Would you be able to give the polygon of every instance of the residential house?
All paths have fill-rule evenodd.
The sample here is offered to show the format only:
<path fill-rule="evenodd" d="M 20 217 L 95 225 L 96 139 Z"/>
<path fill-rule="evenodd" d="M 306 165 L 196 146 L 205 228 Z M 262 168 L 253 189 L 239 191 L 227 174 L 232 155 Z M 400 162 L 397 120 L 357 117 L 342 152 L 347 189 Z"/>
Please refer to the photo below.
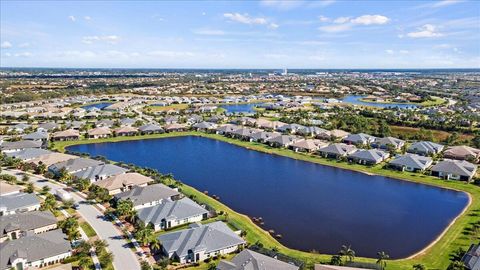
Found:
<path fill-rule="evenodd" d="M 7 132 L 8 131 L 11 132 L 24 133 L 27 129 L 31 128 L 31 125 L 29 124 L 24 123 L 20 123 L 8 128 Z"/>
<path fill-rule="evenodd" d="M 435 143 L 428 141 L 420 141 L 414 143 L 409 147 L 407 148 L 407 152 L 426 156 L 431 155 L 437 154 L 441 152 L 443 150 L 444 146 L 440 144 Z"/>
<path fill-rule="evenodd" d="M 53 122 L 49 122 L 45 123 L 42 123 L 38 125 L 38 130 L 43 131 L 52 131 L 60 129 L 62 127 L 58 124 Z"/>
<path fill-rule="evenodd" d="M 227 135 L 240 128 L 242 127 L 240 126 L 229 124 L 224 124 L 226 125 L 222 125 L 217 128 L 216 133 L 219 134 L 223 135 Z"/>
<path fill-rule="evenodd" d="M 88 131 L 87 134 L 88 138 L 97 139 L 102 138 L 106 138 L 111 136 L 112 134 L 111 130 L 109 128 L 105 127 L 98 127 Z"/>
<path fill-rule="evenodd" d="M 231 261 L 221 260 L 215 269 L 220 270 L 297 270 L 300 268 L 293 264 L 281 261 L 275 258 L 247 249 L 245 249 L 235 256 Z"/>
<path fill-rule="evenodd" d="M 14 185 L 7 183 L 3 181 L 0 181 L 0 196 L 6 196 L 16 194 L 18 194 L 24 189 L 23 186 Z"/>
<path fill-rule="evenodd" d="M 240 247 L 244 246 L 246 242 L 238 235 L 234 232 L 223 222 L 219 221 L 213 223 L 203 224 L 195 223 L 190 225 L 190 228 L 182 230 L 166 233 L 158 236 L 158 240 L 162 243 L 162 250 L 170 259 L 178 261 L 183 264 L 203 261 L 214 256 L 219 256 L 237 251 Z"/>
<path fill-rule="evenodd" d="M 126 173 L 112 176 L 105 179 L 94 182 L 93 184 L 108 190 L 110 195 L 114 195 L 122 192 L 130 190 L 136 186 L 145 186 L 154 180 L 150 178 L 137 173 Z"/>
<path fill-rule="evenodd" d="M 312 126 L 308 126 L 310 127 L 304 127 L 298 130 L 296 133 L 304 136 L 308 136 L 315 137 L 325 132 L 327 132 L 327 130 L 318 127 Z"/>
<path fill-rule="evenodd" d="M 122 118 L 124 119 L 120 119 L 119 124 L 120 122 L 120 126 L 133 126 L 136 122 L 137 120 L 136 119 L 128 118 Z"/>
<path fill-rule="evenodd" d="M 97 166 L 87 168 L 87 169 L 76 172 L 72 174 L 76 179 L 88 179 L 91 183 L 108 178 L 108 177 L 125 173 L 129 170 L 112 164 L 102 164 Z"/>
<path fill-rule="evenodd" d="M 303 139 L 304 138 L 292 135 L 282 135 L 274 137 L 271 138 L 266 140 L 266 143 L 273 147 L 288 147 L 293 144 Z"/>
<path fill-rule="evenodd" d="M 193 125 L 193 128 L 198 131 L 210 132 L 216 130 L 216 128 L 219 126 L 215 123 L 209 122 L 204 122 L 197 123 Z"/>
<path fill-rule="evenodd" d="M 275 137 L 281 136 L 283 134 L 276 132 L 272 132 L 260 131 L 252 134 L 250 134 L 249 139 L 250 142 L 259 142 L 263 143 L 268 142 L 266 141 Z"/>
<path fill-rule="evenodd" d="M 29 161 L 46 154 L 52 153 L 51 151 L 43 149 L 37 148 L 26 148 L 28 149 L 18 150 L 20 151 L 9 152 L 5 153 L 6 156 L 21 160 L 25 162 L 25 161 Z"/>
<path fill-rule="evenodd" d="M 329 130 L 323 131 L 321 131 L 316 137 L 320 139 L 331 140 L 333 141 L 346 138 L 350 133 L 347 132 L 342 130 L 336 129 L 328 131 Z"/>
<path fill-rule="evenodd" d="M 5 270 L 13 268 L 17 270 L 35 268 L 39 268 L 59 263 L 72 255 L 72 250 L 70 242 L 66 239 L 66 235 L 62 233 L 60 229 L 39 234 L 23 237 L 16 240 L 8 241 L 0 244 L 0 252 L 3 256 L 0 256 L 0 269 Z"/>
<path fill-rule="evenodd" d="M 40 207 L 40 202 L 36 195 L 32 193 L 17 193 L 9 195 L 0 196 L 0 216 L 12 215 L 13 214 L 38 210 Z"/>
<path fill-rule="evenodd" d="M 115 129 L 114 132 L 116 136 L 133 136 L 137 134 L 138 133 L 138 129 L 134 127 L 130 126 L 122 126 L 122 127 Z"/>
<path fill-rule="evenodd" d="M 373 136 L 367 134 L 361 133 L 357 133 L 359 134 L 351 134 L 344 138 L 343 141 L 348 144 L 361 145 L 368 145 L 372 143 L 376 138 Z"/>
<path fill-rule="evenodd" d="M 289 124 L 283 125 L 277 128 L 276 130 L 280 132 L 287 133 L 295 134 L 299 132 L 298 131 L 306 128 L 307 127 L 297 124 L 293 123 L 295 124 Z"/>
<path fill-rule="evenodd" d="M 452 146 L 447 148 L 443 153 L 444 158 L 463 160 L 467 160 L 471 161 L 478 162 L 480 158 L 480 149 L 473 148 L 468 146 L 463 145 L 461 146 Z"/>
<path fill-rule="evenodd" d="M 29 234 L 37 234 L 56 229 L 57 227 L 57 220 L 55 216 L 49 211 L 33 211 L 29 212 L 15 214 L 4 216 L 0 216 L 0 243 L 1 243 L 7 240 L 14 240 L 25 236 Z"/>
<path fill-rule="evenodd" d="M 115 194 L 114 197 L 117 201 L 122 200 L 128 200 L 132 201 L 134 208 L 138 210 L 143 208 L 157 205 L 166 200 L 173 200 L 179 197 L 180 193 L 176 190 L 170 188 L 162 184 L 154 184 L 152 185 L 138 185 L 131 188 L 120 193 Z"/>
<path fill-rule="evenodd" d="M 467 251 L 463 256 L 461 260 L 463 263 L 466 269 L 471 270 L 479 270 L 480 268 L 480 245 L 478 245 L 472 244 Z"/>
<path fill-rule="evenodd" d="M 470 181 L 475 174 L 478 166 L 471 163 L 463 160 L 450 160 L 446 159 L 446 160 L 441 161 L 431 167 L 432 175 L 445 179 L 458 180 Z"/>
<path fill-rule="evenodd" d="M 52 135 L 52 140 L 55 141 L 63 141 L 78 140 L 80 137 L 79 131 L 74 129 L 67 129 L 69 130 L 61 131 L 57 132 Z"/>
<path fill-rule="evenodd" d="M 105 127 L 110 128 L 114 126 L 115 125 L 115 121 L 113 120 L 107 119 L 104 119 L 97 121 L 95 125 L 97 126 L 95 127 Z"/>
<path fill-rule="evenodd" d="M 422 156 L 414 154 L 410 154 L 406 153 L 408 154 L 396 156 L 393 160 L 389 162 L 389 166 L 392 168 L 403 171 L 407 171 L 414 172 L 423 171 L 427 169 L 431 166 L 433 162 L 432 158 L 424 156 Z"/>
<path fill-rule="evenodd" d="M 42 146 L 42 142 L 25 140 L 21 140 L 23 141 L 12 141 L 4 142 L 0 144 L 0 148 L 3 153 L 6 153 L 19 151 L 27 149 L 36 148 L 41 148 Z"/>
<path fill-rule="evenodd" d="M 48 167 L 54 164 L 74 159 L 79 158 L 78 156 L 61 153 L 55 152 L 52 152 L 45 154 L 28 161 L 30 163 L 37 165 L 43 164 L 47 167 Z"/>
<path fill-rule="evenodd" d="M 296 152 L 314 152 L 318 150 L 319 148 L 324 147 L 328 145 L 328 143 L 320 140 L 314 139 L 305 139 L 296 142 L 289 146 Z"/>
<path fill-rule="evenodd" d="M 139 132 L 140 130 L 141 134 L 149 134 L 162 133 L 164 132 L 163 128 L 158 125 L 151 123 L 139 127 Z"/>
<path fill-rule="evenodd" d="M 171 123 L 173 124 L 169 124 L 165 125 L 165 131 L 168 132 L 178 132 L 187 130 L 188 128 L 185 124 L 175 123 Z"/>
<path fill-rule="evenodd" d="M 65 168 L 66 172 L 72 174 L 86 169 L 104 164 L 104 162 L 87 158 L 74 158 L 76 159 L 71 159 L 64 161 L 56 163 L 48 167 L 48 170 L 56 175 L 58 175 L 61 170 Z"/>
<path fill-rule="evenodd" d="M 372 149 L 366 150 L 362 149 L 355 152 L 349 155 L 347 159 L 352 162 L 354 162 L 365 165 L 374 165 L 379 163 L 387 159 L 390 155 L 389 153 L 381 150 L 376 149 Z"/>
<path fill-rule="evenodd" d="M 263 131 L 259 129 L 244 127 L 242 127 L 233 131 L 229 134 L 231 137 L 243 140 L 249 140 L 251 134 L 257 133 Z"/>
<path fill-rule="evenodd" d="M 179 117 L 177 116 L 168 116 L 163 119 L 163 120 L 167 125 L 171 124 L 175 124 L 179 122 Z"/>
<path fill-rule="evenodd" d="M 353 145 L 349 145 L 342 143 L 334 143 L 327 146 L 320 148 L 318 151 L 321 156 L 328 158 L 334 158 L 338 159 L 342 157 L 346 157 L 346 156 L 354 153 L 358 149 Z"/>
<path fill-rule="evenodd" d="M 160 203 L 156 205 L 139 209 L 137 213 L 138 218 L 144 222 L 144 224 L 152 224 L 155 231 L 166 229 L 181 225 L 186 223 L 199 222 L 208 218 L 208 211 L 190 199 L 185 197 L 179 200 L 164 200 Z"/>
<path fill-rule="evenodd" d="M 48 132 L 44 131 L 38 131 L 23 135 L 22 138 L 24 140 L 37 141 L 42 142 L 43 146 L 45 146 L 49 139 L 49 135 Z"/>
<path fill-rule="evenodd" d="M 397 150 L 402 148 L 405 144 L 405 141 L 402 140 L 397 138 L 391 137 L 385 137 L 383 138 L 376 138 L 374 142 L 371 145 L 376 148 L 384 149 L 386 150 L 393 149 Z"/>

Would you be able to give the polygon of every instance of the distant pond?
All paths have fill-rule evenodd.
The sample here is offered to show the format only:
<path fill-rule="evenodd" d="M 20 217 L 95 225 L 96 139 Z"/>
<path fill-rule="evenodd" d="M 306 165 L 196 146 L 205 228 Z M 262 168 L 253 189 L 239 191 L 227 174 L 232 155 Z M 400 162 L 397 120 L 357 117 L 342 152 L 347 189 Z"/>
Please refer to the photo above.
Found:
<path fill-rule="evenodd" d="M 231 104 L 221 105 L 219 106 L 227 111 L 227 113 L 234 113 L 232 114 L 239 113 L 253 113 L 255 112 L 254 108 L 263 103 L 249 103 L 245 104 Z"/>
<path fill-rule="evenodd" d="M 360 95 L 349 95 L 342 99 L 342 102 L 358 105 L 370 106 L 382 108 L 392 108 L 409 109 L 416 108 L 419 106 L 414 104 L 396 103 L 387 103 L 367 102 L 360 100 L 366 96 Z"/>
<path fill-rule="evenodd" d="M 97 108 L 101 110 L 102 110 L 107 107 L 113 104 L 114 103 L 108 102 L 104 102 L 100 103 L 97 103 L 91 104 L 84 106 L 80 107 L 86 110 L 89 110 L 93 108 Z"/>
<path fill-rule="evenodd" d="M 307 251 L 316 250 L 322 253 L 336 254 L 343 244 L 351 244 L 358 256 L 375 257 L 378 251 L 385 251 L 393 258 L 406 257 L 422 249 L 438 236 L 444 229 L 462 210 L 468 202 L 468 196 L 464 193 L 378 176 L 373 176 L 356 172 L 259 152 L 215 140 L 199 137 L 190 136 L 183 137 L 71 146 L 67 150 L 104 156 L 111 160 L 124 162 L 158 169 L 161 173 L 173 173 L 176 178 L 189 185 L 213 195 L 218 195 L 221 201 L 233 209 L 251 217 L 263 217 L 266 230 L 272 229 L 284 237 L 278 241 L 289 247 Z"/>

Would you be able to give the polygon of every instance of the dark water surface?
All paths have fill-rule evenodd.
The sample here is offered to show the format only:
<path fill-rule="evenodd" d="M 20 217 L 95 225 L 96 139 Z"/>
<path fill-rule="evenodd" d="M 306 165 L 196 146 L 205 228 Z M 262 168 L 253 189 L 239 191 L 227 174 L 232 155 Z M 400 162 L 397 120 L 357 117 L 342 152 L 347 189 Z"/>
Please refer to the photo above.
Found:
<path fill-rule="evenodd" d="M 388 103 L 368 102 L 360 100 L 361 99 L 366 96 L 358 95 L 350 95 L 341 100 L 343 101 L 343 102 L 357 105 L 361 105 L 377 107 L 382 108 L 390 108 L 409 109 L 413 109 L 418 107 L 418 106 L 414 104 L 396 103 Z"/>
<path fill-rule="evenodd" d="M 263 103 L 250 103 L 246 104 L 233 104 L 221 105 L 220 107 L 225 109 L 228 113 L 253 113 L 255 112 L 254 108 Z"/>
<path fill-rule="evenodd" d="M 462 210 L 468 202 L 468 196 L 464 193 L 377 176 L 372 176 L 355 172 L 258 152 L 215 140 L 198 137 L 177 137 L 172 138 L 71 146 L 68 150 L 104 156 L 111 160 L 120 161 L 155 168 L 164 173 L 173 173 L 177 179 L 202 191 L 208 190 L 210 194 L 220 196 L 222 202 L 239 212 L 254 217 L 263 217 L 266 229 L 273 229 L 284 237 L 280 241 L 288 247 L 309 251 L 314 249 L 323 253 L 337 253 L 342 244 L 351 244 L 357 255 L 375 257 L 379 250 L 385 251 L 393 258 L 405 257 L 418 251 L 430 243 Z"/>
<path fill-rule="evenodd" d="M 114 103 L 108 102 L 104 102 L 100 103 L 97 103 L 84 106 L 80 107 L 86 110 L 88 110 L 93 108 L 97 108 L 101 110 L 102 110 L 107 107 L 113 104 Z"/>

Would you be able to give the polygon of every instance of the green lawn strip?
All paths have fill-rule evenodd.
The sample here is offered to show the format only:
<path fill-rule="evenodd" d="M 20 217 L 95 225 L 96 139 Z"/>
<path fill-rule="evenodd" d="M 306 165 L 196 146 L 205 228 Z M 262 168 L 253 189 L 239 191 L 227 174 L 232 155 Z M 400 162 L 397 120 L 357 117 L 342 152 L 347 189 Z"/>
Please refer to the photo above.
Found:
<path fill-rule="evenodd" d="M 95 231 L 91 226 L 91 225 L 86 222 L 82 222 L 81 224 L 80 222 L 80 226 L 88 237 L 93 237 L 97 235 Z"/>
<path fill-rule="evenodd" d="M 460 247 L 466 249 L 473 241 L 470 237 L 463 234 L 465 228 L 469 227 L 471 223 L 479 222 L 480 218 L 475 211 L 480 209 L 480 187 L 460 181 L 446 181 L 427 175 L 383 169 L 381 165 L 371 167 L 326 159 L 308 154 L 294 152 L 290 150 L 279 148 L 273 148 L 263 144 L 236 140 L 215 134 L 193 132 L 186 132 L 146 135 L 131 137 L 118 137 L 102 139 L 64 142 L 55 143 L 54 149 L 62 151 L 68 146 L 87 143 L 117 142 L 129 140 L 150 139 L 192 135 L 215 139 L 254 150 L 279 155 L 329 166 L 347 169 L 370 174 L 374 174 L 409 181 L 435 186 L 464 191 L 471 195 L 472 201 L 466 212 L 457 219 L 440 240 L 423 254 L 411 259 L 404 259 L 392 260 L 388 262 L 388 269 L 411 269 L 413 264 L 421 263 L 429 268 L 444 269 L 450 264 L 449 255 Z M 330 255 L 317 254 L 290 249 L 281 244 L 267 232 L 252 222 L 247 216 L 237 213 L 220 202 L 189 186 L 184 184 L 181 188 L 186 195 L 194 195 L 199 202 L 208 204 L 218 211 L 228 212 L 229 221 L 239 228 L 247 232 L 246 238 L 249 243 L 261 242 L 266 247 L 272 248 L 276 247 L 281 253 L 304 261 L 308 264 L 320 262 L 326 262 L 330 259 Z M 375 259 L 367 258 L 355 258 L 360 262 L 375 262 Z"/>
<path fill-rule="evenodd" d="M 438 97 L 432 97 L 432 100 L 427 100 L 419 103 L 417 102 L 405 102 L 385 101 L 375 101 L 369 100 L 365 98 L 360 98 L 359 101 L 370 103 L 387 104 L 394 104 L 411 105 L 415 105 L 425 107 L 440 105 L 446 103 L 446 100 L 442 98 Z"/>

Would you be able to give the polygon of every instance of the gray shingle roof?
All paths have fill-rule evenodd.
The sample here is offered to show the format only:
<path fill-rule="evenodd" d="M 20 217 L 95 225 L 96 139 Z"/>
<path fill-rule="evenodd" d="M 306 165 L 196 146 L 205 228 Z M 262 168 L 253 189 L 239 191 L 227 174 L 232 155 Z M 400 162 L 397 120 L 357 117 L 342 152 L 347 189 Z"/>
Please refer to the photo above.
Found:
<path fill-rule="evenodd" d="M 26 231 L 27 232 L 39 228 L 55 224 L 57 223 L 57 220 L 53 214 L 49 211 L 32 211 L 24 213 L 13 214 L 15 215 L 0 216 L 0 237 L 2 237 L 7 233 L 16 230 Z"/>
<path fill-rule="evenodd" d="M 146 224 L 150 223 L 155 224 L 161 224 L 162 219 L 169 220 L 180 220 L 208 213 L 208 211 L 188 198 L 184 198 L 175 201 L 167 200 L 163 201 L 161 204 L 146 208 L 138 210 L 138 217 Z"/>
<path fill-rule="evenodd" d="M 150 132 L 163 131 L 163 130 L 160 126 L 153 124 L 147 124 L 145 125 L 144 125 L 138 128 L 142 132 Z"/>
<path fill-rule="evenodd" d="M 341 143 L 334 143 L 319 149 L 320 152 L 331 154 L 340 155 L 345 155 L 350 154 L 356 151 L 357 148 L 353 145 L 348 145 Z"/>
<path fill-rule="evenodd" d="M 407 150 L 408 152 L 417 153 L 424 153 L 428 154 L 433 153 L 438 153 L 442 151 L 444 147 L 443 145 L 435 143 L 428 141 L 419 141 L 421 142 L 416 142 L 411 145 Z"/>
<path fill-rule="evenodd" d="M 477 165 L 475 165 L 466 161 L 462 160 L 444 160 L 439 162 L 430 169 L 433 171 L 449 173 L 457 175 L 466 176 L 470 177 L 474 175 L 477 169 Z"/>
<path fill-rule="evenodd" d="M 374 141 L 375 139 L 375 137 L 367 134 L 361 133 L 357 133 L 359 134 L 351 134 L 347 136 L 344 140 L 344 141 L 353 143 L 358 144 L 367 144 Z"/>
<path fill-rule="evenodd" d="M 162 184 L 156 184 L 143 187 L 137 186 L 127 191 L 114 195 L 116 199 L 120 200 L 124 200 L 129 199 L 132 201 L 134 206 L 141 205 L 149 202 L 167 199 L 175 196 L 179 195 L 179 192 L 172 189 Z"/>
<path fill-rule="evenodd" d="M 299 269 L 299 267 L 276 259 L 253 251 L 245 249 L 233 258 L 230 262 L 221 260 L 217 267 L 218 270 L 294 270 Z"/>
<path fill-rule="evenodd" d="M 20 209 L 23 208 L 36 205 L 39 205 L 40 203 L 39 199 L 33 194 L 29 193 L 19 193 L 17 194 L 8 195 L 4 196 L 0 196 L 0 208 L 4 208 L 8 210 L 9 211 L 15 211 Z"/>
<path fill-rule="evenodd" d="M 104 164 L 102 165 L 96 166 L 88 168 L 85 170 L 80 171 L 72 174 L 74 175 L 74 176 L 81 179 L 88 179 L 93 181 L 98 180 L 98 177 L 103 178 L 124 173 L 128 171 L 129 170 L 112 164 Z"/>
<path fill-rule="evenodd" d="M 207 224 L 192 224 L 191 228 L 164 234 L 159 236 L 158 238 L 162 244 L 163 248 L 169 253 L 175 252 L 179 257 L 184 257 L 188 254 L 188 250 L 197 251 L 203 250 L 207 253 L 219 250 L 225 249 L 225 248 L 237 245 L 244 244 L 245 242 L 241 237 L 236 234 L 224 223 L 219 221 Z"/>
<path fill-rule="evenodd" d="M 7 156 L 15 158 L 22 160 L 28 160 L 36 158 L 42 155 L 48 154 L 52 152 L 51 151 L 43 149 L 35 148 L 28 148 L 26 149 L 25 149 L 13 152 L 6 153 Z"/>
<path fill-rule="evenodd" d="M 466 252 L 461 261 L 464 262 L 464 263 L 467 268 L 468 269 L 472 270 L 476 270 L 480 269 L 480 245 L 476 245 L 472 244 L 467 252 Z"/>
<path fill-rule="evenodd" d="M 5 142 L 4 142 L 0 145 L 0 149 L 3 151 L 8 150 L 22 149 L 33 148 L 41 148 L 42 144 L 41 142 L 35 141 L 25 140 L 21 140 L 23 141 Z"/>
<path fill-rule="evenodd" d="M 103 162 L 91 159 L 85 158 L 75 158 L 77 159 L 72 159 L 54 164 L 48 168 L 54 171 L 59 171 L 63 168 L 64 168 L 69 172 L 73 172 L 84 169 L 104 164 Z"/>
<path fill-rule="evenodd" d="M 389 153 L 375 149 L 370 149 L 368 150 L 361 150 L 355 152 L 355 153 L 348 155 L 351 157 L 356 159 L 370 161 L 375 162 L 379 162 L 389 157 Z"/>
<path fill-rule="evenodd" d="M 400 167 L 408 167 L 416 169 L 423 170 L 427 169 L 432 163 L 432 159 L 429 157 L 422 156 L 414 154 L 407 154 L 400 156 L 398 156 L 388 164 L 394 165 Z"/>
<path fill-rule="evenodd" d="M 43 140 L 48 139 L 48 133 L 43 131 L 38 131 L 24 135 L 23 136 L 22 138 L 25 140 Z"/>
<path fill-rule="evenodd" d="M 25 237 L 16 240 L 4 242 L 0 244 L 0 252 L 3 256 L 0 256 L 0 269 L 10 269 L 10 262 L 19 257 L 26 258 L 28 262 L 36 261 L 39 260 L 70 252 L 71 250 L 70 242 L 65 239 L 65 235 L 59 229 L 47 232 Z"/>

